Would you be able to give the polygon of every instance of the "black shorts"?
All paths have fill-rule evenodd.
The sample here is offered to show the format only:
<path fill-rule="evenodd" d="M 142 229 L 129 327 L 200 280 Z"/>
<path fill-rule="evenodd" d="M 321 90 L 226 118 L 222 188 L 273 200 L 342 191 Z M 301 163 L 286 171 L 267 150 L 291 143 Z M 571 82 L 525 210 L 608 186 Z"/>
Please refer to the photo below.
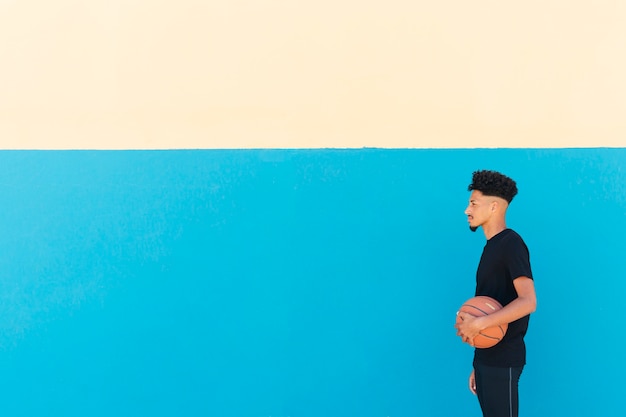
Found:
<path fill-rule="evenodd" d="M 519 408 L 518 385 L 519 379 L 522 373 L 523 367 L 491 367 L 474 363 L 476 386 L 476 391 L 478 398 L 484 417 L 517 417 Z"/>

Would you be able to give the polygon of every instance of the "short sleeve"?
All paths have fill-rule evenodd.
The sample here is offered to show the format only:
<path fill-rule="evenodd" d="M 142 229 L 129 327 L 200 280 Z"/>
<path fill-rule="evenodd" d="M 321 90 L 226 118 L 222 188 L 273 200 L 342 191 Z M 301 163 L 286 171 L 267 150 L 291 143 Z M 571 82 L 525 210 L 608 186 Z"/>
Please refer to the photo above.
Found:
<path fill-rule="evenodd" d="M 532 269 L 530 263 L 530 256 L 529 251 L 525 243 L 519 236 L 515 236 L 515 238 L 511 239 L 508 243 L 509 246 L 506 251 L 507 257 L 507 267 L 511 280 L 524 276 L 533 279 Z"/>

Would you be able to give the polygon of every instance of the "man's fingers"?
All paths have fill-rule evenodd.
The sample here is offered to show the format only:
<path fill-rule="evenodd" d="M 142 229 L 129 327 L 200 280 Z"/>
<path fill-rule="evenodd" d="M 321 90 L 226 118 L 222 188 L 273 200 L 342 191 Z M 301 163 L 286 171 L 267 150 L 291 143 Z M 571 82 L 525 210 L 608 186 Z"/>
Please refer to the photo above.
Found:
<path fill-rule="evenodd" d="M 473 370 L 469 378 L 469 388 L 471 392 L 475 395 L 476 395 L 476 386 L 475 373 Z"/>
<path fill-rule="evenodd" d="M 465 337 L 463 337 L 463 342 L 467 343 L 471 346 L 473 347 L 474 345 L 473 338 Z"/>

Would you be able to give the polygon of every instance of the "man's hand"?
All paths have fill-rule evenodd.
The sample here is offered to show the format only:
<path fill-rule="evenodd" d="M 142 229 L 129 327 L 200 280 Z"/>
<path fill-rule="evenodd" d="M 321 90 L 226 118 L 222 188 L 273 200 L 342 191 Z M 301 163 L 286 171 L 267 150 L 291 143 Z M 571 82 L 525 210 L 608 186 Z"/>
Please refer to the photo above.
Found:
<path fill-rule="evenodd" d="M 476 387 L 475 372 L 473 369 L 469 377 L 469 388 L 471 392 L 475 395 L 477 394 L 476 391 Z"/>
<path fill-rule="evenodd" d="M 454 325 L 457 330 L 457 335 L 461 337 L 462 341 L 468 344 L 473 347 L 474 345 L 473 339 L 477 336 L 482 328 L 480 325 L 480 319 L 468 313 L 462 312 L 458 312 L 457 315 L 460 320 Z"/>

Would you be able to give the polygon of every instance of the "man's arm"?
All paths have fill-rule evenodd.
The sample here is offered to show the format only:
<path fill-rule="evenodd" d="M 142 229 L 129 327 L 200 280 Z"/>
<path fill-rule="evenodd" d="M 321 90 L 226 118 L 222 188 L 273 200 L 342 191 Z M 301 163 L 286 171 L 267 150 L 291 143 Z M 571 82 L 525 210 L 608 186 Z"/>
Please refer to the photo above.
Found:
<path fill-rule="evenodd" d="M 523 276 L 517 278 L 513 281 L 518 297 L 498 311 L 486 316 L 476 317 L 464 312 L 457 313 L 461 319 L 460 323 L 456 325 L 458 335 L 462 337 L 463 341 L 468 343 L 473 346 L 473 338 L 483 329 L 502 324 L 507 324 L 532 313 L 536 310 L 536 296 L 533 279 Z"/>

